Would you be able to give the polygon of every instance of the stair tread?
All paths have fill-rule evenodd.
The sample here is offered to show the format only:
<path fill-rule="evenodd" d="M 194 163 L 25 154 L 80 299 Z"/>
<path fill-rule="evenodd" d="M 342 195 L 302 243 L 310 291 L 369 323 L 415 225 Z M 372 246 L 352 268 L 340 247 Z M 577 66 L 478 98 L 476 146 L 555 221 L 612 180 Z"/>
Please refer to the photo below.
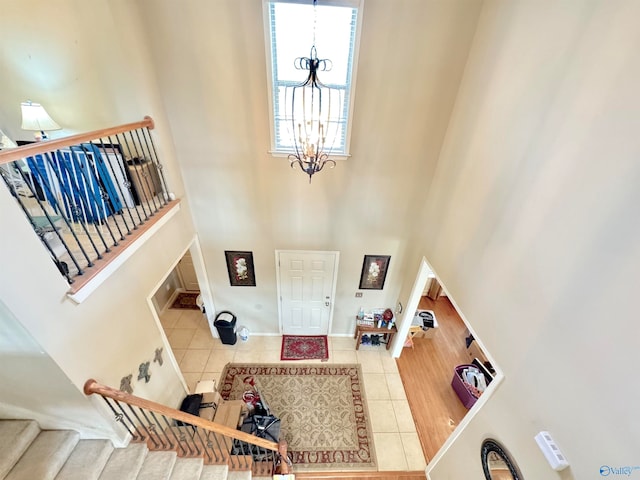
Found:
<path fill-rule="evenodd" d="M 251 471 L 231 471 L 233 472 L 228 472 L 227 479 L 228 480 L 250 480 L 252 479 L 252 475 Z"/>
<path fill-rule="evenodd" d="M 3 479 L 14 466 L 40 432 L 40 428 L 36 422 L 32 420 L 4 420 L 0 422 L 0 451 L 3 455 L 0 459 L 0 478 Z"/>
<path fill-rule="evenodd" d="M 80 440 L 62 468 L 56 477 L 56 480 L 97 480 L 99 477 L 114 448 L 111 442 L 107 440 Z"/>
<path fill-rule="evenodd" d="M 225 480 L 232 477 L 228 477 L 229 473 L 227 465 L 204 465 L 201 475 L 199 480 Z"/>
<path fill-rule="evenodd" d="M 141 468 L 148 451 L 147 446 L 143 443 L 131 443 L 128 447 L 115 449 L 109 458 L 98 480 L 135 480 Z"/>
<path fill-rule="evenodd" d="M 46 430 L 40 432 L 38 436 L 34 439 L 20 459 L 6 477 L 6 480 L 53 480 L 61 469 L 75 447 L 79 440 L 79 435 L 76 431 L 54 430 Z"/>
<path fill-rule="evenodd" d="M 153 451 L 148 453 L 144 461 L 141 469 L 136 478 L 136 480 L 168 480 L 170 476 L 178 454 L 174 451 Z"/>
<path fill-rule="evenodd" d="M 178 458 L 171 473 L 170 480 L 189 480 L 200 479 L 203 468 L 203 460 L 200 458 Z"/>

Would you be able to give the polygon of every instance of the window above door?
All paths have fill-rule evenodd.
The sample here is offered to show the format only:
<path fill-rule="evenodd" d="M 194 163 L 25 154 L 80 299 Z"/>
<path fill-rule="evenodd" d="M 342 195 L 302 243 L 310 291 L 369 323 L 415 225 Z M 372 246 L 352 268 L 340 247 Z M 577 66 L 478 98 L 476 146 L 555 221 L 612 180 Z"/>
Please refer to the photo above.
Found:
<path fill-rule="evenodd" d="M 318 76 L 321 83 L 338 91 L 340 95 L 332 97 L 330 108 L 336 113 L 333 127 L 338 132 L 331 146 L 331 158 L 344 158 L 349 156 L 350 128 L 354 91 L 360 20 L 363 0 L 319 0 L 314 10 L 313 0 L 263 0 L 265 19 L 265 34 L 268 77 L 271 135 L 271 153 L 275 156 L 286 156 L 294 151 L 293 137 L 295 133 L 291 116 L 291 97 L 292 87 L 306 81 L 308 70 L 295 69 L 295 59 L 302 57 L 309 57 L 311 48 L 315 45 L 319 59 L 329 59 L 332 65 L 330 71 L 319 71 Z"/>

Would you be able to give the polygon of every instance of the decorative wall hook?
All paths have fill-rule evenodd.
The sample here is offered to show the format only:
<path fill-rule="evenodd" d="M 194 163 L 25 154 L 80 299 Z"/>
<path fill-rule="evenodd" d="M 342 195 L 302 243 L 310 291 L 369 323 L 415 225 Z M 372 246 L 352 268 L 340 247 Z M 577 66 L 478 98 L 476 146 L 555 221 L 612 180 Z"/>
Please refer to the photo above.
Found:
<path fill-rule="evenodd" d="M 141 364 L 140 363 L 139 370 L 138 380 L 140 380 L 144 379 L 146 384 L 150 381 L 151 374 L 149 371 L 150 362 L 146 362 Z"/>
<path fill-rule="evenodd" d="M 133 394 L 133 389 L 131 385 L 131 383 L 133 375 L 129 373 L 129 375 L 122 378 L 121 381 L 120 386 L 120 390 L 129 394 Z"/>
<path fill-rule="evenodd" d="M 156 349 L 155 350 L 155 355 L 153 360 L 154 364 L 156 362 L 158 362 L 161 367 L 163 364 L 163 360 L 162 356 L 163 348 L 161 347 Z"/>

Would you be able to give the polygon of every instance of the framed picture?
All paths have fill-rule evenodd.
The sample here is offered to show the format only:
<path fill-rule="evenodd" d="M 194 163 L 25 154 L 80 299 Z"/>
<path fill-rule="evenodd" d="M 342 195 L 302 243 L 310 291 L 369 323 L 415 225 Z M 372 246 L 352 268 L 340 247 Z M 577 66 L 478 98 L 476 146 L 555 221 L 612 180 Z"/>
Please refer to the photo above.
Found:
<path fill-rule="evenodd" d="M 391 256 L 365 255 L 360 280 L 359 289 L 364 289 L 383 290 L 384 285 Z"/>
<path fill-rule="evenodd" d="M 240 251 L 225 251 L 226 262 L 231 286 L 256 286 L 255 273 L 252 252 Z"/>

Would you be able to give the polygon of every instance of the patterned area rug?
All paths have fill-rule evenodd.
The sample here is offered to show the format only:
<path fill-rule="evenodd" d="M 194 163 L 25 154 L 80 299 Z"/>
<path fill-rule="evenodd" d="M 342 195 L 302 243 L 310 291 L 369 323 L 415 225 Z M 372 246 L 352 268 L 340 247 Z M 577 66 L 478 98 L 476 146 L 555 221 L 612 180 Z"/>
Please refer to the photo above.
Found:
<path fill-rule="evenodd" d="M 301 336 L 283 335 L 281 354 L 281 360 L 308 360 L 317 359 L 326 360 L 329 358 L 328 351 L 328 345 L 327 336 Z"/>
<path fill-rule="evenodd" d="M 293 366 L 284 366 L 280 364 L 227 364 L 221 376 L 220 393 L 224 399 L 241 399 L 244 391 L 244 380 L 252 376 L 263 399 L 267 404 L 271 413 L 281 419 L 280 437 L 287 441 L 296 471 L 349 470 L 359 470 L 368 471 L 376 469 L 375 453 L 371 426 L 367 409 L 360 366 L 353 364 L 305 364 Z"/>
<path fill-rule="evenodd" d="M 196 300 L 199 295 L 199 292 L 180 292 L 172 304 L 170 308 L 175 309 L 190 309 L 199 310 Z"/>

